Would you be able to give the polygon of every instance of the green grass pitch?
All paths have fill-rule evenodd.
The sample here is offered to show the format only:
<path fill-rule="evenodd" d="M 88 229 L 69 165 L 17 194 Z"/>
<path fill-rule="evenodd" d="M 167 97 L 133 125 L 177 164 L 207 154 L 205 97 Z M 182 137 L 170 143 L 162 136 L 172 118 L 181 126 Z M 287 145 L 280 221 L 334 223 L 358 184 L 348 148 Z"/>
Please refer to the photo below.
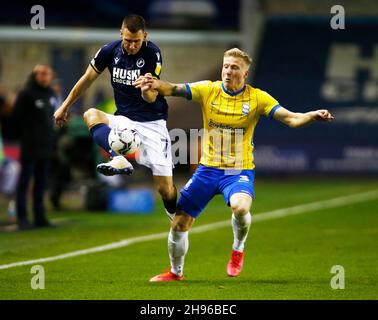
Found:
<path fill-rule="evenodd" d="M 226 274 L 226 265 L 231 252 L 232 236 L 231 226 L 189 236 L 190 244 L 185 266 L 186 281 L 171 283 L 148 283 L 149 278 L 165 270 L 169 264 L 166 239 L 154 240 L 104 252 L 90 254 L 41 264 L 45 270 L 45 290 L 35 290 L 31 289 L 31 265 L 0 270 L 0 299 L 185 299 L 378 299 L 378 199 L 363 202 L 253 223 L 246 246 L 244 270 L 238 278 L 229 278 Z M 128 238 L 162 232 L 168 232 L 169 224 L 162 207 L 161 201 L 157 200 L 155 213 L 148 215 L 118 215 L 106 213 L 69 212 L 50 215 L 61 225 L 58 229 L 21 232 L 0 232 L 0 265 L 27 260 L 47 257 L 97 246 Z M 253 215 L 277 209 L 378 189 L 378 182 L 373 180 L 315 179 L 282 181 L 257 181 L 255 186 L 256 196 L 252 211 Z M 216 196 L 196 222 L 194 226 L 230 219 L 230 211 L 225 205 L 221 196 Z M 345 289 L 331 289 L 330 282 L 334 275 L 330 272 L 333 265 L 343 265 L 345 272 Z"/>

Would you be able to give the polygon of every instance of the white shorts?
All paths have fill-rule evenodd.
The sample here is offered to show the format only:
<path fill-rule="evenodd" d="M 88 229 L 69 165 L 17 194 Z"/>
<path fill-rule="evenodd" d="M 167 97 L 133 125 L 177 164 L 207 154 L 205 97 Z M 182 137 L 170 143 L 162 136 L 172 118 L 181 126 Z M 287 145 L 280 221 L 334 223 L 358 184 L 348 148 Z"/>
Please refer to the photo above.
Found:
<path fill-rule="evenodd" d="M 121 115 L 116 115 L 106 114 L 109 121 L 110 128 L 117 128 L 120 130 L 124 128 L 135 129 L 141 138 L 141 145 L 138 158 L 136 159 L 138 163 L 150 168 L 154 176 L 172 176 L 172 169 L 173 167 L 171 151 L 171 140 L 166 125 L 166 121 L 162 119 L 160 120 L 145 122 L 138 122 Z"/>

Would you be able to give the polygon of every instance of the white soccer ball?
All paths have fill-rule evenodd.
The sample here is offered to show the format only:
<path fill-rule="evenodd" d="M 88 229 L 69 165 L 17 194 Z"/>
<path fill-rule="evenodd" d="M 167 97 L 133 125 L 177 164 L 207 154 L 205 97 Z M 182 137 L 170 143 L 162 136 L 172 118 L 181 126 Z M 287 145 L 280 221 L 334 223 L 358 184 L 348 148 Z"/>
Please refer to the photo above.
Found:
<path fill-rule="evenodd" d="M 110 132 L 108 138 L 109 145 L 113 151 L 119 154 L 124 156 L 133 154 L 140 148 L 141 140 L 136 130 L 126 128 L 122 129 L 114 128 Z"/>

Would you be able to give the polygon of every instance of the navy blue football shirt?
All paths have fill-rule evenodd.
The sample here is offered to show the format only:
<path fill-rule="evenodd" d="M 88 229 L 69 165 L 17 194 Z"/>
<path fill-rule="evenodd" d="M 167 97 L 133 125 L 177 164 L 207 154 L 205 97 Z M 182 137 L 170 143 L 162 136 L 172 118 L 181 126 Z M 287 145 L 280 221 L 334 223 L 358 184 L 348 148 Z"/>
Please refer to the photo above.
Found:
<path fill-rule="evenodd" d="M 155 44 L 149 41 L 144 42 L 137 54 L 131 55 L 124 51 L 121 40 L 117 40 L 103 46 L 96 54 L 90 64 L 97 73 L 102 73 L 107 67 L 111 76 L 111 84 L 114 90 L 114 96 L 117 109 L 114 115 L 123 115 L 132 120 L 140 122 L 152 121 L 162 119 L 167 120 L 168 104 L 163 96 L 158 95 L 156 101 L 152 103 L 147 103 L 141 96 L 140 89 L 136 89 L 133 84 L 138 77 L 147 73 L 151 73 L 154 77 L 159 78 L 162 64 L 162 58 L 160 50 Z"/>

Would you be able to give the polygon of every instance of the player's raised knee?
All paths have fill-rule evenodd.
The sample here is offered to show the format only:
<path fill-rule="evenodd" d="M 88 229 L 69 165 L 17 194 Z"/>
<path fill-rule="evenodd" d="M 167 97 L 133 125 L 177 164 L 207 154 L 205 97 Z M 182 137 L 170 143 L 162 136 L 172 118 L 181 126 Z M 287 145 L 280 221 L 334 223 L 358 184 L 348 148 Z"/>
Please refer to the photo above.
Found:
<path fill-rule="evenodd" d="M 96 118 L 96 111 L 98 111 L 94 108 L 90 108 L 84 112 L 83 117 L 84 120 L 86 124 L 90 123 L 92 120 Z"/>
<path fill-rule="evenodd" d="M 248 213 L 250 209 L 250 207 L 248 205 L 244 204 L 239 204 L 237 203 L 231 206 L 231 208 L 232 210 L 235 215 L 244 215 Z"/>
<path fill-rule="evenodd" d="M 230 206 L 232 210 L 235 215 L 243 215 L 247 214 L 250 210 L 252 203 L 252 198 L 249 194 L 243 193 L 236 193 L 231 196 L 230 202 Z"/>
<path fill-rule="evenodd" d="M 105 120 L 103 114 L 101 111 L 94 108 L 89 108 L 88 110 L 84 112 L 83 117 L 84 120 L 88 127 L 90 128 L 97 124 L 106 122 L 106 118 Z"/>

